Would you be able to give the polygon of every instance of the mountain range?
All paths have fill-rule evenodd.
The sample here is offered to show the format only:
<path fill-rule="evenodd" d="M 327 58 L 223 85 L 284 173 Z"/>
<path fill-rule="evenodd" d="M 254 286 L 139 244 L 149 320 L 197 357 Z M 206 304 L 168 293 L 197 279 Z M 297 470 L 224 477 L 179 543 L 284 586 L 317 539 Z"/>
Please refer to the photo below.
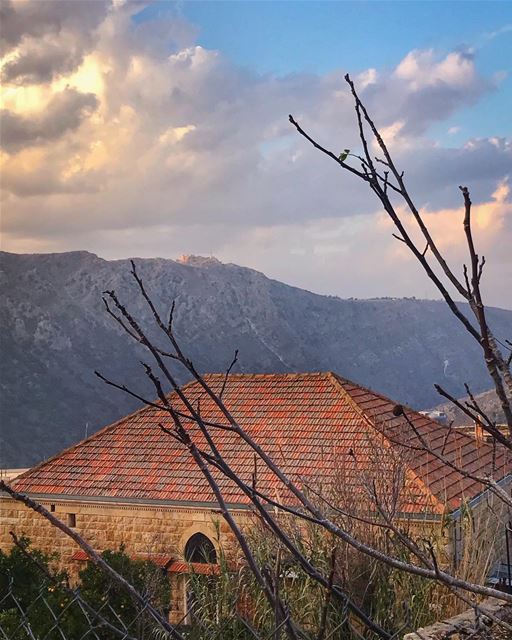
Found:
<path fill-rule="evenodd" d="M 478 347 L 441 301 L 385 298 L 360 300 L 318 295 L 268 278 L 260 272 L 208 258 L 190 256 L 176 261 L 167 259 L 136 259 L 137 268 L 158 309 L 166 316 L 175 301 L 174 328 L 183 347 L 201 372 L 223 372 L 232 360 L 234 349 L 239 349 L 238 372 L 333 371 L 419 410 L 440 403 L 433 386 L 436 381 L 457 396 L 464 395 L 463 383 L 467 381 L 476 394 L 491 386 Z M 147 357 L 106 312 L 101 299 L 103 290 L 113 290 L 155 340 L 161 340 L 148 308 L 131 277 L 129 260 L 106 260 L 84 251 L 55 254 L 15 254 L 0 252 L 0 285 L 3 297 L 0 311 L 1 397 L 0 467 L 28 467 L 137 408 L 137 401 L 102 383 L 94 374 L 95 370 L 142 393 L 154 395 L 145 377 L 139 360 Z M 512 336 L 512 310 L 488 309 L 490 323 L 497 337 Z M 186 381 L 185 373 L 177 370 L 180 381 Z"/>

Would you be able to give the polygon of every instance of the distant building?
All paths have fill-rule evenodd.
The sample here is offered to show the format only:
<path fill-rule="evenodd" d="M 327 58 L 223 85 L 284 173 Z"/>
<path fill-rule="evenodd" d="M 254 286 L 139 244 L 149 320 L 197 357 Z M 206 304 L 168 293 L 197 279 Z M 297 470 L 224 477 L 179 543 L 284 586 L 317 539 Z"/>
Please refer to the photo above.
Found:
<path fill-rule="evenodd" d="M 19 468 L 15 469 L 0 469 L 0 478 L 6 482 L 10 482 L 11 481 L 28 470 L 27 468 Z"/>
<path fill-rule="evenodd" d="M 176 621 L 183 615 L 189 562 L 198 572 L 215 573 L 220 547 L 229 555 L 236 545 L 228 527 L 219 514 L 212 491 L 186 449 L 159 428 L 160 422 L 172 427 L 168 414 L 155 408 L 145 407 L 15 478 L 13 487 L 33 497 L 82 534 L 99 551 L 124 543 L 129 554 L 152 558 L 172 574 L 174 596 L 171 617 Z M 329 487 L 342 480 L 344 491 L 358 490 L 359 474 L 375 471 L 385 475 L 388 467 L 382 452 L 399 453 L 405 440 L 417 446 L 417 439 L 391 400 L 331 373 L 230 375 L 222 398 L 236 420 L 295 483 Z M 485 506 L 482 486 L 439 461 L 434 455 L 412 448 L 403 459 L 408 490 L 399 507 L 403 516 L 423 527 L 437 524 L 449 511 L 456 522 L 462 503 Z M 406 410 L 411 422 L 435 451 L 442 452 L 450 461 L 483 475 L 495 465 L 498 478 L 506 482 L 510 459 L 469 435 L 447 429 L 429 416 Z M 59 552 L 66 566 L 75 572 L 86 559 L 70 539 L 34 513 L 5 496 L 0 499 L 0 545 L 10 547 L 9 529 L 28 536 L 36 547 Z M 215 439 L 222 454 L 248 484 L 255 469 L 253 451 L 228 430 L 215 429 Z M 233 483 L 212 470 L 228 504 L 241 526 L 251 523 L 248 501 Z M 213 422 L 223 421 L 219 410 L 195 381 L 184 388 L 192 404 L 200 400 L 202 417 Z M 263 464 L 258 464 L 258 489 L 284 502 L 292 502 L 291 496 Z M 214 373 L 205 379 L 218 393 L 225 377 Z M 205 443 L 196 426 L 190 427 L 199 446 Z M 454 544 L 462 544 L 455 534 Z"/>
<path fill-rule="evenodd" d="M 441 424 L 446 426 L 449 424 L 449 420 L 448 416 L 444 411 L 434 410 L 428 411 L 421 411 L 420 414 L 426 416 L 435 421 Z"/>

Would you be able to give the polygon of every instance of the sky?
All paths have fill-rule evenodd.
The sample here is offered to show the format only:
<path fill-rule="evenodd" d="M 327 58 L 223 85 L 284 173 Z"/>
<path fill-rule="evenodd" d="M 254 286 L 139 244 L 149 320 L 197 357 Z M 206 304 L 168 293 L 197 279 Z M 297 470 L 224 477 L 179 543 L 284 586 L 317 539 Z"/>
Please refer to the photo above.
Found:
<path fill-rule="evenodd" d="M 469 186 L 474 204 L 474 231 L 479 252 L 487 257 L 484 292 L 488 303 L 512 309 L 512 4 L 508 2 L 254 2 L 129 2 L 122 0 L 0 0 L 1 196 L 1 249 L 21 253 L 88 250 L 108 259 L 138 256 L 176 258 L 183 254 L 207 255 L 259 270 L 276 279 L 320 293 L 359 298 L 389 296 L 436 297 L 436 292 L 402 245 L 392 238 L 393 227 L 368 188 L 306 143 L 288 123 L 289 112 L 321 143 L 338 154 L 345 148 L 360 152 L 354 108 L 343 74 L 350 73 L 384 137 L 441 249 L 459 274 L 467 257 L 463 241 L 460 184 Z"/>

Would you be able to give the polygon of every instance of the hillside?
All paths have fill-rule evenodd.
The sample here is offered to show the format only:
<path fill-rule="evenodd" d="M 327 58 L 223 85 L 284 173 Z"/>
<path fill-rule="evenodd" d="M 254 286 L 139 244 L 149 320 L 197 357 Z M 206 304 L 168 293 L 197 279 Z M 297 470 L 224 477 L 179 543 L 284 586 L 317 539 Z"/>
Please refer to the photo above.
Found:
<path fill-rule="evenodd" d="M 494 390 L 490 390 L 474 395 L 477 403 L 488 417 L 499 424 L 505 422 L 505 417 L 498 398 Z M 462 411 L 451 403 L 447 402 L 436 406 L 434 410 L 442 411 L 448 416 L 448 420 L 456 426 L 463 426 L 471 424 L 471 419 Z M 470 398 L 465 396 L 461 400 L 462 404 Z"/>
<path fill-rule="evenodd" d="M 476 393 L 490 387 L 477 346 L 455 321 L 442 302 L 405 299 L 346 300 L 314 294 L 270 279 L 258 272 L 212 259 L 192 258 L 182 262 L 162 259 L 137 259 L 139 271 L 159 308 L 167 314 L 172 300 L 176 300 L 175 329 L 199 370 L 213 372 L 224 370 L 237 347 L 240 352 L 238 371 L 263 372 L 332 370 L 416 408 L 430 407 L 439 401 L 432 383 L 441 383 L 458 396 L 463 395 L 462 382 L 468 381 Z M 141 352 L 102 309 L 101 292 L 113 288 L 146 327 L 152 320 L 132 281 L 127 260 L 107 261 L 85 251 L 59 254 L 23 255 L 0 253 L 0 283 L 3 303 L 0 313 L 1 339 L 1 467 L 27 466 L 59 450 L 134 409 L 136 402 L 98 381 L 93 374 L 94 368 L 141 391 L 148 391 L 138 360 Z M 492 308 L 488 313 L 497 336 L 512 335 L 512 312 Z"/>

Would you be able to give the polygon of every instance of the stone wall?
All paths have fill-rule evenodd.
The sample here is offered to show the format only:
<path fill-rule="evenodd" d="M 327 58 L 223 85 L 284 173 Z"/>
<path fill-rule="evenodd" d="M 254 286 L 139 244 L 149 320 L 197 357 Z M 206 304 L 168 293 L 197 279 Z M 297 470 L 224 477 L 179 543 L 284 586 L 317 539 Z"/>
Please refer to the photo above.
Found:
<path fill-rule="evenodd" d="M 218 511 L 212 507 L 171 505 L 114 501 L 62 499 L 58 500 L 37 499 L 43 506 L 64 522 L 69 524 L 97 550 L 116 549 L 122 544 L 129 555 L 149 557 L 153 554 L 183 558 L 186 543 L 194 533 L 200 532 L 207 536 L 217 548 L 221 547 L 228 558 L 239 554 L 238 547 L 228 526 Z M 63 568 L 75 579 L 84 562 L 72 558 L 79 548 L 69 537 L 49 523 L 46 519 L 19 503 L 6 496 L 0 496 L 0 548 L 6 551 L 13 545 L 9 530 L 30 539 L 34 547 L 49 553 L 57 552 Z M 171 580 L 172 602 L 172 620 L 180 619 L 184 614 L 186 576 L 174 575 Z M 439 524 L 427 521 L 410 523 L 413 534 L 439 533 Z M 249 511 L 239 510 L 231 512 L 242 527 L 251 526 Z M 448 539 L 441 537 L 438 546 L 450 556 L 453 551 Z M 485 514 L 482 500 L 481 511 Z"/>
<path fill-rule="evenodd" d="M 151 556 L 151 554 L 163 554 L 182 559 L 186 543 L 193 534 L 201 532 L 213 542 L 219 552 L 219 544 L 227 556 L 234 555 L 236 547 L 233 536 L 227 524 L 215 509 L 211 508 L 140 504 L 69 500 L 40 500 L 40 503 L 66 524 L 74 524 L 73 528 L 80 534 L 97 550 L 116 549 L 123 543 L 129 555 Z M 60 559 L 60 567 L 68 570 L 72 578 L 76 577 L 83 564 L 83 560 L 73 560 L 73 556 L 79 549 L 71 539 L 41 516 L 21 504 L 7 497 L 1 497 L 0 502 L 0 548 L 5 551 L 11 548 L 12 540 L 9 531 L 13 531 L 19 536 L 27 536 L 35 547 L 49 553 L 57 552 Z M 181 576 L 173 576 L 171 589 L 174 594 L 172 605 L 173 617 L 179 618 L 183 615 L 185 579 Z M 242 525 L 249 519 L 246 511 L 232 512 Z"/>

